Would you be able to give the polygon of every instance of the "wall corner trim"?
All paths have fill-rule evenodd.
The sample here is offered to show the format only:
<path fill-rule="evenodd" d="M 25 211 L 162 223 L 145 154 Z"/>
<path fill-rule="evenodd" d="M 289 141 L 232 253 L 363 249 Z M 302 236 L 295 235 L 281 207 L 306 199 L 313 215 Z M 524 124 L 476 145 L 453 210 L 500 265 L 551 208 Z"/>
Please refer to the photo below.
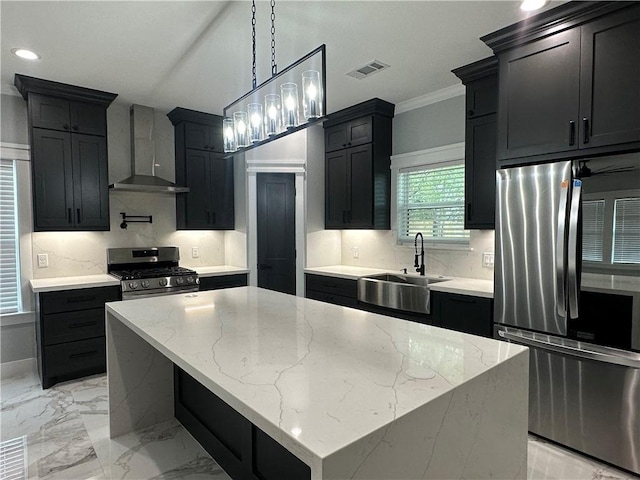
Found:
<path fill-rule="evenodd" d="M 0 142 L 0 157 L 4 159 L 19 160 L 23 160 L 30 161 L 30 149 L 28 145 L 19 144 L 3 142 Z"/>
<path fill-rule="evenodd" d="M 428 105 L 436 103 L 455 97 L 460 96 L 465 94 L 465 87 L 461 83 L 454 85 L 411 99 L 396 103 L 395 114 L 396 115 L 412 110 L 427 106 Z"/>

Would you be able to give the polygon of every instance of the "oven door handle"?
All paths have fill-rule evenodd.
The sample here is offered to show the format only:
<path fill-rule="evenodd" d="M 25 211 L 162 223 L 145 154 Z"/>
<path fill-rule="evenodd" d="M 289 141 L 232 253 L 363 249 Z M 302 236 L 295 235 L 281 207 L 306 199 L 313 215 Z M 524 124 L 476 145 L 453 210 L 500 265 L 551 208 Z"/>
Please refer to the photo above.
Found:
<path fill-rule="evenodd" d="M 587 360 L 597 361 L 636 369 L 640 369 L 640 354 L 636 354 L 632 352 L 625 352 L 621 355 L 619 350 L 595 345 L 591 345 L 588 349 L 574 347 L 569 345 L 562 345 L 535 338 L 533 336 L 521 333 L 515 333 L 502 330 L 498 330 L 498 335 L 503 339 L 512 341 L 519 344 L 564 355 L 569 357 Z"/>

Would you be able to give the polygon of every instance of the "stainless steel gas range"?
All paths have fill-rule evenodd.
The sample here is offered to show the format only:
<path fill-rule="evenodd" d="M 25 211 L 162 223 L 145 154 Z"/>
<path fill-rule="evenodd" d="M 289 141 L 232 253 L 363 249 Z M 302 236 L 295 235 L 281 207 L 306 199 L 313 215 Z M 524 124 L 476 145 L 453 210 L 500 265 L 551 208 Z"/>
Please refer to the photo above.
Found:
<path fill-rule="evenodd" d="M 113 248 L 107 249 L 107 272 L 120 280 L 123 300 L 153 296 L 194 292 L 199 291 L 199 279 L 196 271 L 179 266 L 179 247 L 149 247 L 147 248 Z"/>

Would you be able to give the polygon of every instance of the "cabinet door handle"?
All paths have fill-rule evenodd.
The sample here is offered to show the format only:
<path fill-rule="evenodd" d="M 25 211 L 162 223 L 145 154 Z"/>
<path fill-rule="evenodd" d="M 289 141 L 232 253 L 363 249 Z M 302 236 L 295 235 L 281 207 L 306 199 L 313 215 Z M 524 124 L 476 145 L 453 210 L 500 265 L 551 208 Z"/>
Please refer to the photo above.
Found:
<path fill-rule="evenodd" d="M 98 353 L 97 350 L 93 350 L 93 351 L 84 352 L 70 355 L 70 359 L 80 358 L 93 356 L 94 355 Z"/>
<path fill-rule="evenodd" d="M 583 123 L 583 130 L 584 138 L 583 140 L 585 144 L 588 143 L 589 143 L 589 121 L 586 117 L 582 119 Z"/>
<path fill-rule="evenodd" d="M 468 116 L 473 116 L 475 112 L 473 111 L 475 110 L 470 109 L 472 110 L 468 110 Z"/>
<path fill-rule="evenodd" d="M 63 127 L 64 130 L 69 130 L 69 126 L 68 124 L 64 124 Z"/>
<path fill-rule="evenodd" d="M 467 217 L 468 221 L 471 221 L 472 217 L 472 203 L 468 203 L 467 206 Z"/>
<path fill-rule="evenodd" d="M 204 145 L 204 149 L 209 149 L 209 146 L 208 145 Z"/>
<path fill-rule="evenodd" d="M 572 146 L 575 144 L 575 121 L 570 121 L 569 124 L 569 145 Z"/>
<path fill-rule="evenodd" d="M 81 222 L 81 215 L 80 208 L 77 208 L 76 212 L 77 214 L 77 223 L 80 224 Z"/>
<path fill-rule="evenodd" d="M 78 125 L 75 125 L 71 128 L 75 131 L 78 131 L 79 129 Z"/>
<path fill-rule="evenodd" d="M 72 224 L 72 209 L 70 208 L 68 208 L 68 223 L 71 224 Z"/>
<path fill-rule="evenodd" d="M 92 322 L 87 322 L 71 324 L 67 327 L 70 329 L 78 328 L 82 328 L 95 325 L 97 323 L 94 321 L 90 321 Z"/>

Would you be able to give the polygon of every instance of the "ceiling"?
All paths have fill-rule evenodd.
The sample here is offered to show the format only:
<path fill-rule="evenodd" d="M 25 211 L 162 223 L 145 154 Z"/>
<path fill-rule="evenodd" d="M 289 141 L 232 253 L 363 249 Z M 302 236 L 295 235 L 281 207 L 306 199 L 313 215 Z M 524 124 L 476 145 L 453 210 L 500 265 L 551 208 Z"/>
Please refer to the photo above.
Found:
<path fill-rule="evenodd" d="M 179 106 L 221 115 L 224 107 L 251 89 L 251 5 L 249 1 L 13 1 L 1 0 L 0 5 L 1 31 L 1 92 L 17 95 L 13 80 L 16 73 L 117 93 L 117 102 L 142 104 L 165 110 Z M 477 38 L 525 18 L 518 1 L 310 1 L 279 0 L 276 5 L 277 66 L 282 69 L 323 43 L 327 45 L 327 109 L 329 113 L 375 96 L 397 104 L 460 83 L 450 70 L 491 55 L 491 50 Z M 258 0 L 257 5 L 257 79 L 259 84 L 270 76 L 270 3 Z M 392 67 L 361 81 L 345 75 L 374 59 L 388 64 Z M 36 61 L 21 60 L 9 52 L 13 47 L 30 48 L 43 57 Z"/>

